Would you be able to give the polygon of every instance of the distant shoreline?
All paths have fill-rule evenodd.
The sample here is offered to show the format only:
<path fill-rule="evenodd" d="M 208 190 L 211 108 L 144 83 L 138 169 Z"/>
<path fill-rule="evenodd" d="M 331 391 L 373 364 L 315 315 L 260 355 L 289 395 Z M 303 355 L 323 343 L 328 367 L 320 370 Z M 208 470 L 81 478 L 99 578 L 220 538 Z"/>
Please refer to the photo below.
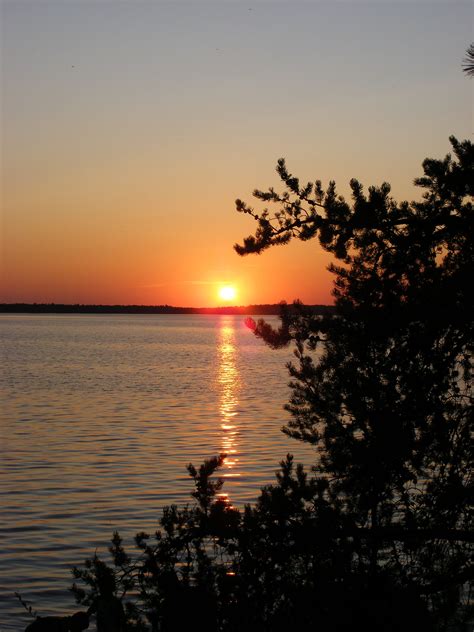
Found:
<path fill-rule="evenodd" d="M 190 307 L 178 307 L 167 305 L 150 306 L 146 305 L 109 305 L 59 304 L 52 303 L 48 304 L 38 304 L 17 303 L 9 304 L 0 304 L 0 313 L 21 314 L 27 313 L 44 314 L 48 313 L 53 314 L 199 314 L 222 315 L 280 315 L 280 304 L 268 304 L 240 306 L 204 307 L 200 308 Z M 314 314 L 319 315 L 334 313 L 334 307 L 326 305 L 309 305 L 305 307 L 312 310 Z M 287 306 L 291 309 L 291 305 Z"/>

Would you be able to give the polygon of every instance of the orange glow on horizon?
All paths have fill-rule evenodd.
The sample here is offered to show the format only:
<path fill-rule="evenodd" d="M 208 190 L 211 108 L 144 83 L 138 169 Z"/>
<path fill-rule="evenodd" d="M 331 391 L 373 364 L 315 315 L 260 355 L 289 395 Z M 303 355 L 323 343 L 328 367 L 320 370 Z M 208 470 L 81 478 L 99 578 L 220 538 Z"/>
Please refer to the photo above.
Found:
<path fill-rule="evenodd" d="M 472 131 L 469 86 L 455 61 L 439 66 L 437 57 L 424 54 L 442 35 L 449 50 L 462 56 L 462 41 L 469 37 L 471 6 L 466 3 L 436 3 L 436 11 L 430 12 L 431 28 L 423 28 L 424 3 L 384 3 L 383 11 L 375 12 L 371 3 L 345 3 L 349 18 L 340 26 L 333 3 L 272 3 L 259 2 L 251 14 L 238 2 L 219 3 L 219 19 L 213 3 L 187 3 L 198 8 L 187 11 L 181 2 L 50 2 L 46 12 L 41 2 L 2 2 L 2 23 L 8 36 L 2 39 L 2 115 L 6 134 L 2 134 L 2 217 L 0 247 L 0 302 L 203 307 L 274 304 L 299 299 L 306 304 L 332 304 L 334 275 L 326 270 L 335 258 L 315 239 L 270 248 L 260 255 L 238 256 L 233 247 L 259 228 L 250 215 L 237 213 L 234 200 L 240 197 L 260 217 L 266 202 L 251 195 L 255 188 L 275 187 L 275 194 L 284 195 L 285 187 L 275 172 L 277 158 L 286 156 L 288 169 L 303 182 L 336 182 L 338 193 L 351 200 L 350 179 L 355 178 L 366 187 L 389 181 L 395 201 L 419 199 L 422 192 L 413 182 L 425 157 L 442 158 L 450 149 L 448 134 L 468 138 Z M 404 54 L 392 58 L 413 99 L 413 108 L 402 108 L 389 85 L 373 79 L 387 71 L 377 35 L 379 27 L 390 41 L 399 42 L 399 11 L 413 28 L 405 33 Z M 269 108 L 268 95 L 277 72 L 281 84 L 294 85 L 296 62 L 302 77 L 316 71 L 322 82 L 306 82 L 304 99 L 295 98 L 291 89 Z M 336 54 L 299 54 L 301 41 L 310 41 L 314 21 L 323 25 L 317 45 Z M 433 83 L 426 80 L 427 64 L 435 77 L 453 89 L 441 92 L 439 108 L 424 107 L 433 97 Z M 360 27 L 366 46 L 357 47 L 354 32 L 352 21 Z M 346 73 L 343 88 L 339 78 L 348 58 L 357 72 Z M 235 298 L 219 296 L 220 288 L 229 285 L 236 291 Z M 57 59 L 65 40 L 69 43 L 66 58 Z M 275 26 L 269 29 L 255 27 L 269 18 Z M 269 201 L 269 218 L 281 209 Z M 450 122 L 454 93 L 457 97 L 455 118 Z M 84 29 L 91 29 L 89 45 L 84 45 Z M 340 90 L 352 95 L 350 109 Z M 261 78 L 261 89 L 255 91 L 255 77 Z M 293 62 L 279 64 L 280 56 Z"/>

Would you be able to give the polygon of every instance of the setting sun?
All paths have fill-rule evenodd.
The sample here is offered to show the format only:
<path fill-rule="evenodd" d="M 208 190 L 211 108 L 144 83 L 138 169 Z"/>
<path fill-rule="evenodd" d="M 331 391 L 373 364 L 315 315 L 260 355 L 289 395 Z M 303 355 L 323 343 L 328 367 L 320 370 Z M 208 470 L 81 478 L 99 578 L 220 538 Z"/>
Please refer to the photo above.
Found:
<path fill-rule="evenodd" d="M 223 300 L 227 301 L 231 301 L 235 299 L 237 293 L 235 288 L 236 287 L 227 285 L 222 287 L 221 287 L 219 291 L 219 297 Z"/>

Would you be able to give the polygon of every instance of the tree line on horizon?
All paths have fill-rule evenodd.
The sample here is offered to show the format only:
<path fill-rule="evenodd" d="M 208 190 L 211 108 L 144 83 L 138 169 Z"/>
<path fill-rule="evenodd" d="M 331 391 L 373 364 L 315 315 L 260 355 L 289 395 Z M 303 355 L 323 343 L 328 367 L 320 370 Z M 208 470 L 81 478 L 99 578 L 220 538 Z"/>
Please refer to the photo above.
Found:
<path fill-rule="evenodd" d="M 242 306 L 200 307 L 177 307 L 169 305 L 101 305 L 74 304 L 38 303 L 6 303 L 0 304 L 0 313 L 54 313 L 65 314 L 69 313 L 92 314 L 102 313 L 107 314 L 205 314 L 240 315 L 280 315 L 283 302 L 275 304 L 261 304 Z M 306 307 L 316 315 L 321 315 L 334 312 L 334 305 L 309 305 Z M 292 304 L 286 308 L 293 311 Z"/>

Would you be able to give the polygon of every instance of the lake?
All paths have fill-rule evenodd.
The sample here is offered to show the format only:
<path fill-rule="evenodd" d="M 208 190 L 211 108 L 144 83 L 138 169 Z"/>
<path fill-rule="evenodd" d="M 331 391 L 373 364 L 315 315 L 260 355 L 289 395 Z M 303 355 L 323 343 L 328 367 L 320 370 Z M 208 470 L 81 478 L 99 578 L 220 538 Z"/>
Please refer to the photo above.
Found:
<path fill-rule="evenodd" d="M 18 591 L 42 615 L 73 612 L 77 607 L 67 589 L 72 584 L 71 567 L 80 564 L 96 550 L 104 555 L 113 531 L 117 528 L 128 545 L 136 532 L 156 530 L 163 505 L 189 502 L 192 483 L 185 468 L 189 462 L 198 465 L 205 459 L 223 452 L 228 455 L 221 474 L 225 481 L 223 491 L 235 507 L 256 499 L 260 486 L 272 482 L 279 461 L 289 452 L 308 466 L 315 459 L 312 448 L 288 438 L 279 430 L 290 417 L 282 408 L 289 395 L 286 363 L 293 358 L 291 348 L 275 351 L 268 348 L 245 327 L 242 316 L 178 315 L 4 315 L 0 316 L 0 346 L 2 350 L 0 384 L 2 407 L 0 430 L 1 517 L 0 526 L 0 631 L 21 630 L 30 620 L 12 593 Z"/>

